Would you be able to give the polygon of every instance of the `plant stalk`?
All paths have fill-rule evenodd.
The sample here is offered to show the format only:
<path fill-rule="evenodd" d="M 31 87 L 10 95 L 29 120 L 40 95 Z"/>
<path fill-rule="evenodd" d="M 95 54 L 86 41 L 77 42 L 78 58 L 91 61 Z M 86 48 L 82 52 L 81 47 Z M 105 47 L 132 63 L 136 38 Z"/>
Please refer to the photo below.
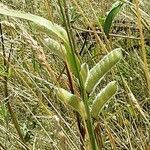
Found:
<path fill-rule="evenodd" d="M 91 116 L 89 107 L 88 102 L 88 97 L 83 85 L 83 82 L 81 78 L 75 57 L 75 42 L 73 36 L 73 34 L 68 15 L 66 2 L 67 1 L 63 0 L 63 5 L 61 0 L 58 0 L 61 11 L 64 21 L 66 29 L 68 36 L 71 52 L 74 60 L 78 76 L 78 80 L 79 80 L 81 96 L 83 99 L 83 100 L 85 107 L 87 115 L 88 116 L 86 122 L 87 129 L 90 141 L 90 143 L 92 150 L 97 150 L 97 146 L 95 138 L 94 131 L 92 125 L 92 118 Z M 63 6 L 64 4 L 64 8 L 63 10 Z"/>

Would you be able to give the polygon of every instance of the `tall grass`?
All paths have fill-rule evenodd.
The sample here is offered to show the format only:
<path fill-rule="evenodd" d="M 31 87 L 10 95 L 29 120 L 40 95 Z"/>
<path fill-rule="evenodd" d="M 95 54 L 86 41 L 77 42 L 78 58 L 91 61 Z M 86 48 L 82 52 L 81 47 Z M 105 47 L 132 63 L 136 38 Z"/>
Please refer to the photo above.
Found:
<path fill-rule="evenodd" d="M 149 52 L 150 46 L 149 42 L 149 37 L 150 18 L 148 9 L 150 5 L 147 0 L 143 1 L 136 0 L 132 2 L 126 1 L 93 1 L 85 0 L 81 1 L 75 0 L 59 1 L 39 0 L 30 2 L 21 0 L 15 1 L 1 1 L 4 5 L 0 7 L 0 13 L 6 15 L 1 15 L 1 22 L 0 26 L 1 36 L 0 65 L 0 135 L 0 149 L 42 149 L 58 149 L 62 150 L 71 149 L 103 149 L 150 150 L 150 123 L 149 74 Z M 83 32 L 87 36 L 90 31 L 90 35 L 87 40 L 81 56 L 79 54 L 84 42 Z M 116 67 L 114 67 L 121 57 L 120 49 L 122 51 L 123 57 Z M 35 15 L 26 14 L 22 12 L 29 12 Z M 17 10 L 11 12 L 6 8 Z M 96 27 L 101 28 L 98 32 Z M 90 52 L 88 49 L 92 44 Z"/>

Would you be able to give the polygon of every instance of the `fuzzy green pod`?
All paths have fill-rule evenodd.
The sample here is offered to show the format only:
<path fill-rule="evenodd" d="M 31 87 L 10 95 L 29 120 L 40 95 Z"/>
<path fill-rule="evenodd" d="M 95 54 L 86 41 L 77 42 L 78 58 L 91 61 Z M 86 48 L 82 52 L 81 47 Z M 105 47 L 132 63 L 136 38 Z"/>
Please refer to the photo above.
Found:
<path fill-rule="evenodd" d="M 84 85 L 85 83 L 85 82 L 88 76 L 89 72 L 89 68 L 87 63 L 83 63 L 81 66 L 80 74 L 82 78 Z"/>
<path fill-rule="evenodd" d="M 60 58 L 64 60 L 65 60 L 66 54 L 66 50 L 64 46 L 65 45 L 63 45 L 60 43 L 51 38 L 47 38 L 45 39 L 44 40 L 44 46 L 45 46 L 51 50 L 51 52 L 55 54 Z"/>
<path fill-rule="evenodd" d="M 69 92 L 62 88 L 56 88 L 56 94 L 59 99 L 60 100 L 66 104 L 71 106 L 74 110 L 78 111 L 85 120 L 87 117 L 85 108 L 83 102 L 79 99 L 81 98 L 79 98 L 75 95 Z"/>
<path fill-rule="evenodd" d="M 91 111 L 92 117 L 96 119 L 97 117 L 98 119 L 98 116 L 103 107 L 108 101 L 117 91 L 117 86 L 116 81 L 113 81 L 111 82 L 103 89 L 102 90 L 96 97 L 94 101 L 93 102 L 91 109 Z"/>
<path fill-rule="evenodd" d="M 94 91 L 96 87 L 100 82 L 103 76 L 122 58 L 122 55 L 121 48 L 118 48 L 112 51 L 108 54 L 100 61 L 90 70 L 89 75 L 86 81 L 85 85 L 87 93 L 89 93 L 89 94 L 93 91 Z"/>

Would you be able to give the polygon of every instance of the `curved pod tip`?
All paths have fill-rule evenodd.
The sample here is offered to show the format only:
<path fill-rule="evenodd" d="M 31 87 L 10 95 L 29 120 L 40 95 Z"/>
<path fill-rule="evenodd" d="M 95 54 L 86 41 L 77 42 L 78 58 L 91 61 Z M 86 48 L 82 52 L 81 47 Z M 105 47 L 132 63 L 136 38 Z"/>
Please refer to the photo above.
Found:
<path fill-rule="evenodd" d="M 112 98 L 117 91 L 117 86 L 116 81 L 113 81 L 108 84 L 107 85 L 104 89 L 103 88 L 99 94 L 98 94 L 93 102 L 91 109 L 91 113 L 93 118 L 97 119 L 99 114 L 100 114 L 101 111 L 104 106 L 108 101 L 109 100 Z"/>
<path fill-rule="evenodd" d="M 96 87 L 100 82 L 103 77 L 113 66 L 117 64 L 122 57 L 122 53 L 121 48 L 118 48 L 112 51 L 108 54 L 93 67 L 90 71 L 85 84 L 86 90 L 89 95 L 92 91 L 94 91 Z"/>

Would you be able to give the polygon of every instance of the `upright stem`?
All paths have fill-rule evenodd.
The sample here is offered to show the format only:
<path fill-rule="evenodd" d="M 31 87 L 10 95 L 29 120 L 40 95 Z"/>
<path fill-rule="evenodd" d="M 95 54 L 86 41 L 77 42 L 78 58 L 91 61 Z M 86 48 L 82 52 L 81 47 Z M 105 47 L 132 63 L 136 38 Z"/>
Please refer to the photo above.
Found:
<path fill-rule="evenodd" d="M 81 150 L 84 150 L 84 144 L 85 130 L 83 126 L 82 125 L 82 124 L 79 113 L 77 112 L 76 111 L 76 116 L 78 128 L 81 136 L 80 135 L 81 146 Z M 74 90 L 73 84 L 72 77 L 70 73 L 69 68 L 66 62 L 65 65 L 65 66 L 68 78 L 69 82 L 70 88 L 71 93 L 74 94 L 75 93 Z"/>
<path fill-rule="evenodd" d="M 93 124 L 92 123 L 92 119 L 89 106 L 88 103 L 88 97 L 84 89 L 84 103 L 87 115 L 86 125 L 87 127 L 89 137 L 90 141 L 90 143 L 92 150 L 97 150 L 97 146 L 96 139 L 94 133 Z"/>
<path fill-rule="evenodd" d="M 64 0 L 63 1 L 63 5 L 61 0 L 58 0 L 61 11 L 64 21 L 66 29 L 68 36 L 71 52 L 74 60 L 77 73 L 80 86 L 81 98 L 82 96 L 85 107 L 87 115 L 87 117 L 86 124 L 88 133 L 90 140 L 90 142 L 92 150 L 97 150 L 97 146 L 95 138 L 94 131 L 92 125 L 92 118 L 91 116 L 89 107 L 88 102 L 88 97 L 83 85 L 83 82 L 81 77 L 79 71 L 76 60 L 75 55 L 75 42 L 73 37 L 72 30 L 69 19 L 67 9 L 66 1 Z M 64 4 L 64 9 L 63 7 Z"/>
<path fill-rule="evenodd" d="M 79 78 L 79 82 L 81 83 L 81 80 L 79 76 L 79 69 L 78 71 L 77 63 L 75 57 L 74 50 L 75 52 L 75 45 L 74 41 L 72 37 L 71 27 L 68 22 L 69 22 L 67 15 L 68 14 L 65 14 L 62 4 L 62 1 L 60 0 L 58 0 L 60 8 L 64 22 L 68 36 L 68 38 L 70 46 L 71 51 L 75 64 L 77 73 Z M 85 134 L 83 126 L 82 128 L 82 123 L 80 117 L 78 113 L 76 113 L 77 123 L 79 131 L 81 135 L 80 137 L 81 145 L 81 149 L 84 150 L 84 140 Z M 69 68 L 66 62 L 65 65 L 67 72 L 68 77 L 70 85 L 71 92 L 74 94 L 73 84 L 72 79 L 72 77 L 70 73 Z M 64 4 L 65 6 L 65 1 Z"/>

